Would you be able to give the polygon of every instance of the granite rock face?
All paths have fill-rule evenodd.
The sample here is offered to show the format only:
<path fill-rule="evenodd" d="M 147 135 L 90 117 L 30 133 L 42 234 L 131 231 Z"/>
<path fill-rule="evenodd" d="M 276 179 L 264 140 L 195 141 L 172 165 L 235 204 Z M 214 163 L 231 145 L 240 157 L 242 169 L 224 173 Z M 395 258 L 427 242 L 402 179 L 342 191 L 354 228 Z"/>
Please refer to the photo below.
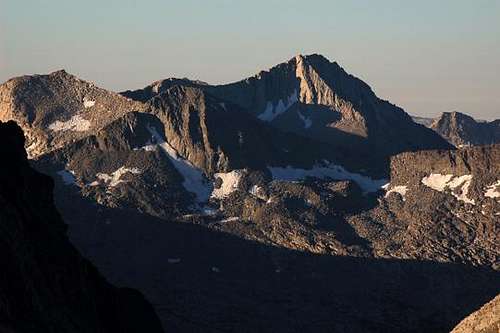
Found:
<path fill-rule="evenodd" d="M 199 88 L 176 86 L 153 98 L 148 103 L 147 112 L 158 117 L 164 126 L 165 138 L 176 151 L 195 166 L 201 169 L 208 175 L 242 168 L 263 169 L 270 165 L 299 165 L 311 167 L 315 162 L 325 158 L 341 158 L 341 154 L 329 151 L 327 146 L 315 142 L 290 133 L 278 131 L 268 124 L 261 122 L 242 110 L 237 104 L 226 102 Z"/>
<path fill-rule="evenodd" d="M 142 104 L 128 99 L 118 94 L 106 91 L 97 87 L 92 83 L 84 81 L 64 71 L 60 70 L 47 75 L 40 75 L 24 76 L 11 79 L 0 85 L 0 121 L 14 120 L 22 127 L 26 137 L 26 149 L 30 157 L 35 157 L 48 152 L 90 134 L 127 112 L 141 110 Z"/>
<path fill-rule="evenodd" d="M 498 234 L 500 227 L 500 189 L 499 184 L 500 146 L 475 147 L 451 151 L 425 151 L 399 154 L 391 159 L 391 177 L 383 198 L 379 199 L 378 205 L 350 219 L 359 234 L 371 241 L 375 253 L 382 255 L 418 258 L 441 261 L 462 262 L 479 266 L 486 265 L 498 270 L 500 268 L 499 257 L 500 252 Z"/>
<path fill-rule="evenodd" d="M 467 317 L 463 320 L 453 329 L 451 333 L 495 333 L 500 331 L 500 294 L 498 296 Z"/>
<path fill-rule="evenodd" d="M 14 122 L 0 123 L 0 130 L 2 162 L 0 176 L 0 200 L 2 208 L 0 212 L 1 229 L 0 234 L 0 255 L 2 266 L 0 277 L 0 331 L 8 332 L 163 332 L 161 325 L 152 307 L 138 291 L 126 288 L 117 288 L 108 283 L 91 263 L 80 255 L 69 241 L 66 235 L 67 228 L 53 203 L 53 179 L 39 173 L 30 167 L 25 153 L 23 132 Z"/>

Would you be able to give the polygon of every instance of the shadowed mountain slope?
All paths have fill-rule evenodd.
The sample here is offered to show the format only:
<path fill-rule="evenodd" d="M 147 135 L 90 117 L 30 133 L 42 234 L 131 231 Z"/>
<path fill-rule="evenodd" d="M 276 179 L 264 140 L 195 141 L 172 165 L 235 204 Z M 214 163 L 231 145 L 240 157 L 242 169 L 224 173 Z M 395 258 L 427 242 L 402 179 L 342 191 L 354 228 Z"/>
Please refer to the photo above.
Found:
<path fill-rule="evenodd" d="M 9 332 L 163 332 L 161 325 L 151 306 L 139 292 L 131 289 L 113 287 L 103 278 L 92 264 L 81 256 L 69 241 L 66 235 L 67 226 L 63 222 L 52 201 L 53 184 L 52 179 L 37 172 L 29 166 L 24 147 L 24 138 L 21 130 L 14 122 L 0 123 L 0 151 L 3 159 L 0 175 L 0 255 L 2 266 L 0 277 L 0 331 Z"/>

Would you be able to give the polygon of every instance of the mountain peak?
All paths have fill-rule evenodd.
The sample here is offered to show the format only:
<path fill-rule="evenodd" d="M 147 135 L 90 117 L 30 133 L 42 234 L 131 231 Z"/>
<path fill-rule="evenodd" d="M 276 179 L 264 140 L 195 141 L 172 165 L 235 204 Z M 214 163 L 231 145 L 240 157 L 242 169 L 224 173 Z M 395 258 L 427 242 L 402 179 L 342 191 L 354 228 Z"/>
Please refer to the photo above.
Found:
<path fill-rule="evenodd" d="M 297 61 L 306 60 L 313 60 L 322 61 L 331 62 L 327 57 L 319 53 L 303 54 L 299 53 L 293 58 Z"/>
<path fill-rule="evenodd" d="M 440 126 L 444 123 L 454 123 L 452 124 L 456 125 L 459 123 L 476 123 L 476 120 L 470 116 L 460 112 L 456 111 L 452 111 L 450 112 L 444 112 L 437 118 L 434 121 L 431 125 L 431 128 L 435 128 Z"/>
<path fill-rule="evenodd" d="M 199 87 L 208 86 L 208 83 L 200 80 L 193 80 L 186 78 L 169 78 L 156 81 L 142 89 L 132 90 L 127 90 L 120 93 L 122 95 L 126 97 L 137 101 L 146 102 L 149 100 L 175 86 L 195 87 Z"/>
<path fill-rule="evenodd" d="M 51 76 L 65 76 L 69 75 L 74 76 L 70 74 L 64 69 L 60 69 L 55 71 L 54 71 L 48 74 Z"/>
<path fill-rule="evenodd" d="M 448 141 L 458 147 L 471 145 L 486 144 L 493 144 L 500 141 L 500 132 L 498 123 L 492 122 L 477 121 L 472 117 L 466 114 L 455 111 L 451 112 L 444 112 L 437 118 L 433 121 L 430 127 Z"/>
<path fill-rule="evenodd" d="M 318 61 L 332 63 L 327 57 L 321 54 L 317 53 L 314 53 L 310 54 L 301 56 L 306 60 L 311 61 Z"/>
<path fill-rule="evenodd" d="M 422 148 L 446 148 L 450 147 L 442 138 L 428 129 L 417 126 L 401 108 L 378 98 L 368 84 L 348 73 L 336 62 L 332 62 L 320 54 L 314 53 L 309 55 L 297 54 L 292 58 L 269 69 L 237 82 L 220 85 L 203 85 L 195 81 L 180 79 L 167 79 L 135 91 L 128 91 L 121 94 L 134 100 L 145 102 L 177 85 L 196 87 L 223 101 L 231 102 L 261 120 L 272 123 L 276 127 L 287 132 L 291 132 L 332 145 L 340 149 L 357 147 L 359 154 L 373 155 L 376 160 L 382 155 L 383 163 L 379 160 L 373 163 L 382 165 L 387 157 L 395 153 Z M 184 95 L 172 96 L 174 100 L 178 97 L 182 99 Z M 155 99 L 155 103 L 161 103 L 161 99 Z M 190 102 L 197 99 L 188 98 Z M 402 137 L 409 138 L 401 141 Z"/>
<path fill-rule="evenodd" d="M 452 111 L 450 112 L 443 112 L 441 116 L 442 117 L 446 117 L 457 118 L 468 118 L 473 119 L 473 118 L 463 113 L 456 111 Z"/>
<path fill-rule="evenodd" d="M 81 79 L 76 75 L 72 74 L 68 72 L 64 69 L 60 69 L 55 71 L 51 72 L 47 75 L 36 75 L 34 76 L 41 77 L 46 77 L 50 79 L 58 79 L 71 81 L 88 83 L 89 84 L 93 84 L 91 83 Z"/>
<path fill-rule="evenodd" d="M 304 58 L 304 54 L 303 56 L 300 52 L 299 54 L 297 54 L 294 58 L 297 62 L 302 61 Z"/>
<path fill-rule="evenodd" d="M 14 120 L 22 126 L 25 132 L 27 150 L 30 157 L 35 157 L 63 146 L 68 143 L 88 135 L 92 131 L 97 130 L 111 121 L 132 110 L 142 110 L 143 104 L 129 100 L 118 94 L 96 87 L 93 83 L 82 80 L 64 70 L 59 70 L 49 74 L 39 75 L 29 75 L 13 78 L 0 86 L 0 101 L 10 101 L 6 103 L 0 103 L 0 121 Z"/>

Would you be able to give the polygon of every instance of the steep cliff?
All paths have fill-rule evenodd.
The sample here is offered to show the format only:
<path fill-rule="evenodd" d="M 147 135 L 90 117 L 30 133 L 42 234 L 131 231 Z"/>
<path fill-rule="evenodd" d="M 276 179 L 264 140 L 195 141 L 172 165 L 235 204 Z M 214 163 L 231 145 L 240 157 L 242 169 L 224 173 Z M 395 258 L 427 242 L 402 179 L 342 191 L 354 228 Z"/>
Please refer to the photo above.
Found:
<path fill-rule="evenodd" d="M 20 128 L 14 122 L 0 123 L 0 151 L 3 161 L 0 167 L 0 258 L 2 265 L 0 276 L 0 331 L 7 332 L 163 332 L 161 325 L 152 308 L 139 292 L 131 289 L 114 287 L 107 282 L 90 262 L 83 258 L 70 243 L 66 235 L 66 227 L 53 203 L 53 183 L 52 179 L 33 170 L 29 165 L 24 148 L 24 137 Z"/>

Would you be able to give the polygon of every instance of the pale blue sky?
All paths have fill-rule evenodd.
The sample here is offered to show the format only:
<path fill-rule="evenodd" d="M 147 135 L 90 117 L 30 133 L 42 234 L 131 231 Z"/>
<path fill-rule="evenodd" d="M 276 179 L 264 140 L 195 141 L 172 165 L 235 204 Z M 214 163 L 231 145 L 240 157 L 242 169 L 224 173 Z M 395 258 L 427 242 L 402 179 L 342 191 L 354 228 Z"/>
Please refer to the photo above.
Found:
<path fill-rule="evenodd" d="M 338 62 L 349 72 L 365 80 L 379 96 L 401 106 L 411 114 L 433 116 L 443 111 L 457 110 L 485 119 L 500 118 L 500 0 L 440 0 L 428 1 L 378 0 L 325 1 L 229 0 L 153 0 L 147 1 L 107 0 L 0 0 L 0 83 L 16 75 L 49 72 L 61 68 L 108 89 L 117 91 L 141 87 L 155 80 L 174 76 L 204 80 L 210 83 L 226 83 L 252 75 L 299 54 L 320 53 Z"/>

